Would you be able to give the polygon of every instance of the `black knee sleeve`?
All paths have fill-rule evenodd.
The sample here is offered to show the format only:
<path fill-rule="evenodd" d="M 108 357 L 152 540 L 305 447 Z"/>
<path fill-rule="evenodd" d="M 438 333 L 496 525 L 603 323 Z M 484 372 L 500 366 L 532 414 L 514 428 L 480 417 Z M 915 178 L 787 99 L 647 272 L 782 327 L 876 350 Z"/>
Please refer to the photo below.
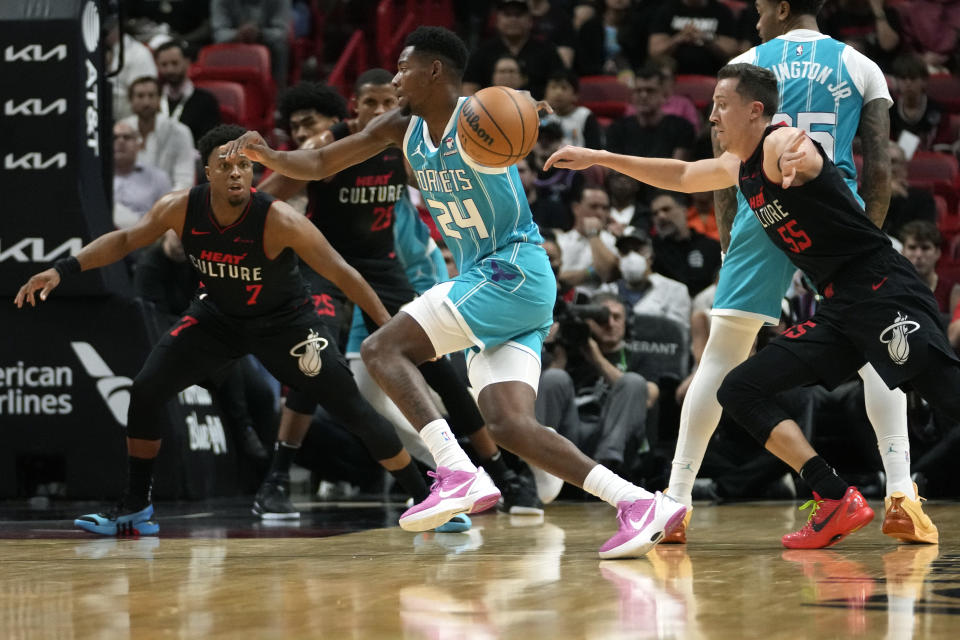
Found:
<path fill-rule="evenodd" d="M 163 424 L 166 416 L 165 407 L 168 397 L 163 397 L 155 391 L 151 392 L 151 385 L 138 376 L 129 390 L 130 396 L 127 424 L 127 437 L 132 439 L 159 440 L 163 438 Z"/>
<path fill-rule="evenodd" d="M 390 458 L 398 454 L 403 448 L 395 429 L 389 421 L 378 413 L 372 407 L 358 392 L 337 402 L 324 402 L 324 408 L 349 431 L 358 437 L 363 443 L 374 459 L 378 461 Z"/>
<path fill-rule="evenodd" d="M 723 408 L 727 412 L 762 445 L 765 444 L 776 425 L 790 417 L 774 400 L 772 394 L 764 390 L 755 377 L 741 364 L 726 376 L 717 393 L 717 399 Z"/>
<path fill-rule="evenodd" d="M 313 415 L 319 403 L 310 395 L 295 389 L 290 389 L 286 397 L 285 404 L 287 408 L 297 413 L 307 415 Z"/>

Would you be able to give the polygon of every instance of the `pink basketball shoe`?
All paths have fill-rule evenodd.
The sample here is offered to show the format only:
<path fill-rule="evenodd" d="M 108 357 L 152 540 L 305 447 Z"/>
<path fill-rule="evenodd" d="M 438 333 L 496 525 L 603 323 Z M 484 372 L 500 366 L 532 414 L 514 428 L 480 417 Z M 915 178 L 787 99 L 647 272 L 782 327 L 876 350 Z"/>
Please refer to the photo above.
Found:
<path fill-rule="evenodd" d="M 501 494 L 487 473 L 480 468 L 475 472 L 453 470 L 441 466 L 434 472 L 427 473 L 437 479 L 431 486 L 429 496 L 403 513 L 399 520 L 400 527 L 408 531 L 429 531 L 445 523 L 453 516 L 462 513 L 476 513 L 494 506 L 500 500 Z"/>
<path fill-rule="evenodd" d="M 619 531 L 599 549 L 599 556 L 605 559 L 644 556 L 661 540 L 681 524 L 687 510 L 686 506 L 657 491 L 652 498 L 618 503 L 618 511 Z"/>

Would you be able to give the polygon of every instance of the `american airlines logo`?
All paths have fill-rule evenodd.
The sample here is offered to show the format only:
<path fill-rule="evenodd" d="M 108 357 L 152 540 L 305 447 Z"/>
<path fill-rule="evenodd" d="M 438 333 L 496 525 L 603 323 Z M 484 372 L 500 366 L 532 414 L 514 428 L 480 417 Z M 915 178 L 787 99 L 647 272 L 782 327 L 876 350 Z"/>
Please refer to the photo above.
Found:
<path fill-rule="evenodd" d="M 57 61 L 61 61 L 67 58 L 67 45 L 63 44 L 57 45 L 45 51 L 41 44 L 31 44 L 18 49 L 11 45 L 6 47 L 4 53 L 4 62 L 44 62 L 53 59 Z"/>
<path fill-rule="evenodd" d="M 77 237 L 71 238 L 47 252 L 44 238 L 28 237 L 4 249 L 1 237 L 0 240 L 0 263 L 10 260 L 20 263 L 34 262 L 39 263 L 48 263 L 62 256 L 76 255 L 83 246 L 82 238 Z"/>
<path fill-rule="evenodd" d="M 6 154 L 4 158 L 4 169 L 9 170 L 44 170 L 52 167 L 59 169 L 65 168 L 67 164 L 67 156 L 66 152 L 61 152 L 45 158 L 40 152 L 30 152 L 18 157 L 10 153 Z"/>
<path fill-rule="evenodd" d="M 96 380 L 96 387 L 116 421 L 123 426 L 127 426 L 127 416 L 130 399 L 130 389 L 133 381 L 128 377 L 115 375 L 110 368 L 91 345 L 85 342 L 71 342 L 71 347 L 87 373 Z"/>
<path fill-rule="evenodd" d="M 13 100 L 7 100 L 4 104 L 4 116 L 43 116 L 53 113 L 61 115 L 67 112 L 67 100 L 63 98 L 53 101 L 45 106 L 40 98 L 30 98 L 18 103 Z"/>

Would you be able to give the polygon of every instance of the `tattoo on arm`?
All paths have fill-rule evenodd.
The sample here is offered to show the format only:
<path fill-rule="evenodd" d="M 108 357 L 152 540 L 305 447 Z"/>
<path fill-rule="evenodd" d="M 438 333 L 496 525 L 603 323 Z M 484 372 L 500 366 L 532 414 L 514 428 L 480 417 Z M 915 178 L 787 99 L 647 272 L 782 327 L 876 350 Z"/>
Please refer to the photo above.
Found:
<path fill-rule="evenodd" d="M 861 177 L 862 191 L 867 216 L 878 228 L 882 226 L 887 213 L 891 195 L 890 178 L 890 162 L 887 147 L 889 139 L 889 113 L 886 102 L 882 99 L 875 99 L 864 106 L 861 112 L 859 131 L 862 145 L 863 165 Z"/>
<path fill-rule="evenodd" d="M 736 186 L 723 189 L 714 190 L 715 214 L 722 251 L 727 252 L 730 242 L 730 231 L 737 211 Z M 715 158 L 720 156 L 725 152 L 717 141 L 715 128 L 711 132 L 711 137 Z"/>

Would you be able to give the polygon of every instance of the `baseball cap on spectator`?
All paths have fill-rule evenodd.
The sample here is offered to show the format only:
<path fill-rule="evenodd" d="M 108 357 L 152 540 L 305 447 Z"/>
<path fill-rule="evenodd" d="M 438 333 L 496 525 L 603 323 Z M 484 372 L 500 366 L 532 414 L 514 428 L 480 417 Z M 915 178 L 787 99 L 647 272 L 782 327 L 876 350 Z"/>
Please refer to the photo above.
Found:
<path fill-rule="evenodd" d="M 651 244 L 651 240 L 648 234 L 644 231 L 634 226 L 628 226 L 616 240 L 616 247 L 621 254 L 626 254 L 632 251 L 636 251 Z"/>

